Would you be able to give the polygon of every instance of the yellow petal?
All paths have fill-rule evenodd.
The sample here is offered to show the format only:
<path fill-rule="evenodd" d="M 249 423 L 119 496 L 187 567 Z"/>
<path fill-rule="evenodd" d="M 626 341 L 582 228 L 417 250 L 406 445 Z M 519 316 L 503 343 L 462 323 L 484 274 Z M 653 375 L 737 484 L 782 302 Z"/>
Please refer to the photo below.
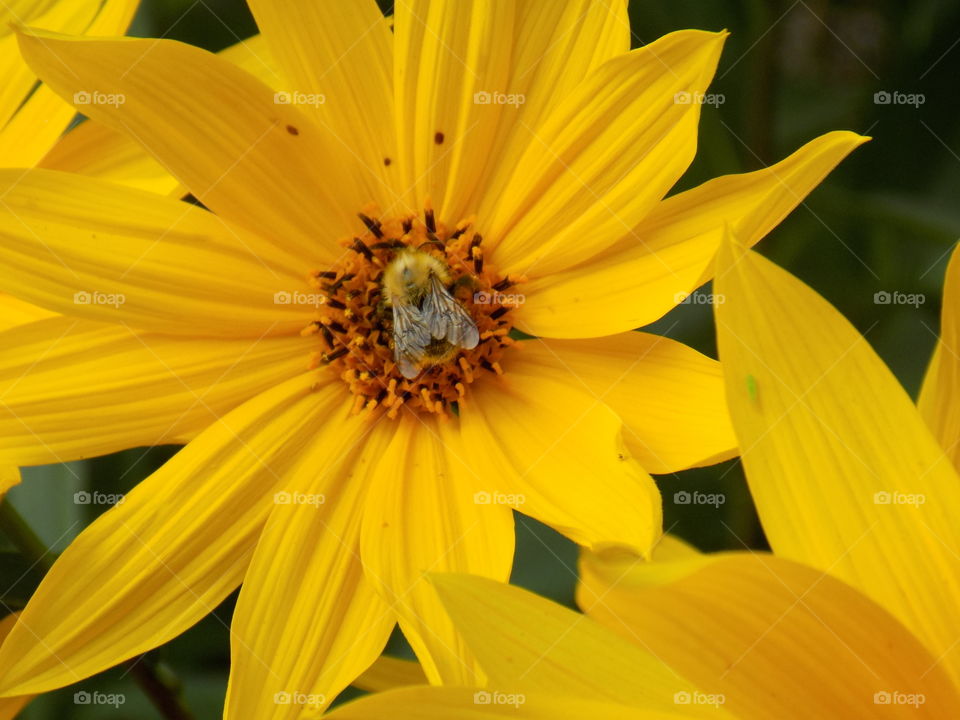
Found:
<path fill-rule="evenodd" d="M 82 123 L 62 137 L 38 164 L 42 167 L 87 175 L 113 181 L 160 194 L 181 197 L 187 193 L 186 189 L 130 135 L 93 121 Z M 240 67 L 273 87 L 279 84 L 280 78 L 261 36 L 256 35 L 220 51 L 219 56 Z M 75 111 L 68 105 L 71 114 Z"/>
<path fill-rule="evenodd" d="M 423 685 L 427 683 L 427 679 L 420 664 L 416 661 L 407 660 L 386 655 L 382 655 L 352 683 L 356 687 L 371 692 L 380 692 L 401 687 L 413 685 Z"/>
<path fill-rule="evenodd" d="M 271 87 L 280 88 L 285 81 L 280 68 L 269 47 L 264 35 L 258 34 L 236 43 L 220 51 L 218 55 L 229 62 L 240 67 L 263 82 Z"/>
<path fill-rule="evenodd" d="M 694 688 L 653 654 L 636 647 L 587 617 L 519 588 L 472 575 L 431 575 L 445 607 L 488 676 L 488 688 L 516 692 L 526 688 L 532 691 L 631 705 L 645 710 L 669 713 L 679 710 L 673 698 L 676 693 L 693 692 Z M 691 716 L 728 717 L 713 706 L 690 704 Z"/>
<path fill-rule="evenodd" d="M 675 712 L 663 713 L 577 697 L 527 691 L 522 692 L 456 687 L 418 687 L 400 689 L 372 695 L 342 705 L 327 716 L 332 720 L 381 720 L 388 717 L 394 720 L 482 720 L 497 718 L 515 718 L 519 720 L 664 720 L 681 720 L 691 716 Z"/>
<path fill-rule="evenodd" d="M 6 123 L 6 117 L 0 118 L 0 156 L 5 167 L 33 167 L 46 154 L 65 130 L 76 113 L 75 109 L 42 84 L 27 99 L 24 92 L 16 103 L 14 116 Z M 120 35 L 125 32 L 139 4 L 139 0 L 108 0 L 101 5 L 86 1 L 60 0 L 45 19 L 30 23 L 42 28 L 64 32 L 85 32 L 91 35 Z M 23 79 L 28 90 L 33 87 L 35 79 L 14 45 L 15 37 L 10 36 L 0 40 L 5 50 L 13 55 L 12 59 L 22 71 L 15 74 Z M 91 22 L 84 27 L 80 24 L 92 8 L 97 11 Z M 11 91 L 10 74 L 3 73 L 7 93 Z M 28 22 L 24 17 L 18 17 L 17 22 Z M 70 12 L 70 21 L 64 14 Z"/>
<path fill-rule="evenodd" d="M 215 215 L 195 206 L 107 182 L 45 170 L 0 170 L 0 239 L 0 261 L 6 270 L 6 289 L 18 297 L 56 311 L 93 320 L 124 323 L 138 328 L 191 336 L 202 335 L 244 337 L 298 333 L 311 318 L 311 308 L 298 303 L 275 303 L 277 292 L 312 293 L 303 266 L 294 270 L 274 261 L 270 248 L 257 238 L 227 226 Z"/>
<path fill-rule="evenodd" d="M 178 197 L 186 194 L 186 190 L 171 174 L 129 136 L 100 123 L 86 120 L 64 135 L 40 161 L 38 167 L 85 175 L 126 185 L 158 194 Z"/>
<path fill-rule="evenodd" d="M 300 99 L 317 101 L 306 103 L 302 109 L 314 116 L 318 124 L 329 129 L 358 159 L 362 168 L 360 179 L 370 201 L 377 201 L 385 210 L 399 200 L 397 174 L 393 87 L 393 38 L 375 1 L 291 3 L 283 0 L 251 0 L 250 7 L 272 56 L 276 58 L 286 80 L 284 89 L 295 104 Z"/>
<path fill-rule="evenodd" d="M 651 211 L 684 172 L 694 156 L 701 103 L 678 101 L 678 97 L 700 97 L 712 78 L 725 35 L 698 31 L 680 31 L 603 64 L 588 76 L 535 128 L 529 128 L 524 153 L 515 160 L 515 174 L 499 192 L 500 202 L 492 217 L 479 225 L 496 245 L 491 259 L 506 272 L 540 278 L 583 261 L 607 248 Z"/>
<path fill-rule="evenodd" d="M 32 699 L 32 696 L 17 696 L 11 697 L 0 698 L 0 720 L 13 720 L 20 712 L 27 702 Z M 16 623 L 19 613 L 12 613 L 0 620 L 0 645 L 4 641 Z"/>
<path fill-rule="evenodd" d="M 516 170 L 516 161 L 530 141 L 530 131 L 540 126 L 546 115 L 569 94 L 587 75 L 604 62 L 630 50 L 630 26 L 626 1 L 600 2 L 593 0 L 571 0 L 564 2 L 543 2 L 539 0 L 518 0 L 515 7 L 513 51 L 508 78 L 504 86 L 484 88 L 476 100 L 495 112 L 503 105 L 496 137 L 486 149 L 493 161 L 485 169 L 489 176 L 475 185 L 473 198 L 466 202 L 466 208 L 479 208 L 478 217 L 489 217 L 498 200 L 502 189 Z"/>
<path fill-rule="evenodd" d="M 661 497 L 654 483 L 631 456 L 622 438 L 622 420 L 600 398 L 571 381 L 570 373 L 553 362 L 540 362 L 535 354 L 528 358 L 524 345 L 506 361 L 503 378 L 487 378 L 474 385 L 460 412 L 462 433 L 488 501 L 505 504 L 550 525 L 580 544 L 589 546 L 626 545 L 645 553 L 661 534 Z"/>
<path fill-rule="evenodd" d="M 752 245 L 761 239 L 803 200 L 846 155 L 868 139 L 849 132 L 833 132 L 813 140 L 776 165 L 752 173 L 723 176 L 665 200 L 607 251 L 583 266 L 522 285 L 527 302 L 515 312 L 517 325 L 533 335 L 552 337 L 596 337 L 627 331 L 656 321 L 712 275 L 712 262 L 726 222 L 730 223 L 743 243 Z"/>
<path fill-rule="evenodd" d="M 0 77 L 4 78 L 0 86 L 0 128 L 4 128 L 20 107 L 36 83 L 36 77 L 18 52 L 16 35 L 9 32 L 11 24 L 28 22 L 36 27 L 68 33 L 82 33 L 89 25 L 98 9 L 96 4 L 85 0 L 59 0 L 58 2 L 38 3 L 27 11 L 11 11 L 6 3 L 1 10 L 5 17 L 0 18 L 3 30 L 0 36 Z"/>
<path fill-rule="evenodd" d="M 920 413 L 954 466 L 960 469 L 960 403 L 956 402 L 960 394 L 960 253 L 955 249 L 948 265 L 944 286 L 940 333 L 937 345 L 921 390 L 918 406 Z"/>
<path fill-rule="evenodd" d="M 287 471 L 296 463 L 304 447 L 316 440 L 318 428 L 346 401 L 340 381 L 310 390 L 320 376 L 311 372 L 268 391 L 220 419 L 126 496 L 125 501 L 107 511 L 75 539 L 47 574 L 0 651 L 0 693 L 5 695 L 41 692 L 75 682 L 168 641 L 210 612 L 240 583 L 277 492 L 284 489 Z"/>
<path fill-rule="evenodd" d="M 228 221 L 243 225 L 280 249 L 302 254 L 308 268 L 336 260 L 341 250 L 335 239 L 361 226 L 354 213 L 369 200 L 353 179 L 364 169 L 330 131 L 312 122 L 302 110 L 279 99 L 271 88 L 229 62 L 203 50 L 168 40 L 114 39 L 80 39 L 33 31 L 20 34 L 21 52 L 40 77 L 62 97 L 73 100 L 75 93 L 87 93 L 84 114 L 132 136 L 211 210 Z"/>
<path fill-rule="evenodd" d="M 701 692 L 725 696 L 724 707 L 739 717 L 791 719 L 824 718 L 865 719 L 878 717 L 877 697 L 894 693 L 922 697 L 922 706 L 905 708 L 904 716 L 951 718 L 960 714 L 960 698 L 936 660 L 894 617 L 848 585 L 817 570 L 764 553 L 724 553 L 648 563 L 634 559 L 582 553 L 577 600 L 586 613 L 619 635 L 652 653 L 698 686 Z"/>
<path fill-rule="evenodd" d="M 34 167 L 56 143 L 75 115 L 77 111 L 46 86 L 41 84 L 35 90 L 9 122 L 0 132 L 0 154 L 6 167 Z"/>
<path fill-rule="evenodd" d="M 396 615 L 365 576 L 360 558 L 359 537 L 370 468 L 379 460 L 394 434 L 393 422 L 382 422 L 372 427 L 369 419 L 352 415 L 349 402 L 332 412 L 316 430 L 317 437 L 288 472 L 246 574 L 234 614 L 231 634 L 232 660 L 225 719 L 278 720 L 300 717 L 301 711 L 320 712 L 380 654 L 396 622 Z"/>
<path fill-rule="evenodd" d="M 509 577 L 514 551 L 513 517 L 508 507 L 475 503 L 473 457 L 448 424 L 406 415 L 397 422 L 393 439 L 374 470 L 363 520 L 361 551 L 367 573 L 399 615 L 400 626 L 421 662 L 425 674 L 433 683 L 478 684 L 483 680 L 423 574 L 442 571 L 469 572 L 504 580 Z"/>
<path fill-rule="evenodd" d="M 505 106 L 477 105 L 474 93 L 505 89 L 509 73 L 514 22 L 514 2 L 510 0 L 462 0 L 456 3 L 407 0 L 395 6 L 395 39 L 394 92 L 399 144 L 399 188 L 409 188 L 407 202 L 414 208 L 421 208 L 428 198 L 437 206 L 440 217 L 455 223 L 468 208 L 464 204 L 484 174 L 484 168 L 491 159 L 488 147 L 493 142 Z"/>
<path fill-rule="evenodd" d="M 18 326 L 55 316 L 55 313 L 32 304 L 28 303 L 8 294 L 0 293 L 0 332 Z"/>
<path fill-rule="evenodd" d="M 637 461 L 650 473 L 670 473 L 694 466 L 707 465 L 736 455 L 736 441 L 727 411 L 722 373 L 719 363 L 682 344 L 667 338 L 645 333 L 631 332 L 604 338 L 585 340 L 541 340 L 524 343 L 523 350 L 526 359 L 554 367 L 560 375 L 566 370 L 568 383 L 593 395 L 617 413 L 622 420 L 624 441 Z"/>
<path fill-rule="evenodd" d="M 177 442 L 183 434 L 196 434 L 235 407 L 279 383 L 304 372 L 312 342 L 299 336 L 253 340 L 187 339 L 136 332 L 127 327 L 56 317 L 10 330 L 0 335 L 3 351 L 0 357 L 0 462 L 27 465 L 60 462 L 103 454 L 137 446 Z"/>
<path fill-rule="evenodd" d="M 891 612 L 914 632 L 956 679 L 960 679 L 960 612 L 960 527 L 960 479 L 922 421 L 905 391 L 855 328 L 814 291 L 766 259 L 727 240 L 717 256 L 718 291 L 727 299 L 716 311 L 719 350 L 727 385 L 727 396 L 750 488 L 770 545 L 776 554 L 809 564 L 848 582 Z"/>

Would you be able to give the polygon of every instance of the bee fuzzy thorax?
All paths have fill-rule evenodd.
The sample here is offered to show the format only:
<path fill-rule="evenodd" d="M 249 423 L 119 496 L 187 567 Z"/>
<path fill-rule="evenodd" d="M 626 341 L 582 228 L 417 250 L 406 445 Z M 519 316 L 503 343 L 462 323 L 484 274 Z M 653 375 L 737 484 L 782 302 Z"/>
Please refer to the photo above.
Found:
<path fill-rule="evenodd" d="M 311 356 L 310 365 L 326 372 L 336 372 L 354 394 L 354 411 L 383 409 L 389 417 L 397 417 L 402 408 L 448 415 L 453 407 L 466 401 L 469 387 L 484 377 L 503 374 L 501 356 L 515 343 L 510 336 L 512 308 L 488 301 L 521 280 L 501 276 L 483 256 L 483 241 L 468 219 L 448 228 L 428 209 L 423 216 L 378 217 L 372 208 L 358 215 L 363 232 L 342 241 L 347 251 L 338 266 L 312 271 L 310 281 L 321 295 L 316 315 L 303 334 L 316 337 L 319 347 Z"/>
<path fill-rule="evenodd" d="M 445 285 L 449 282 L 450 272 L 442 262 L 428 253 L 410 248 L 400 251 L 384 270 L 382 282 L 387 301 L 393 305 L 394 300 L 401 301 L 405 298 L 409 298 L 419 303 L 426 293 L 431 275 L 438 276 Z"/>

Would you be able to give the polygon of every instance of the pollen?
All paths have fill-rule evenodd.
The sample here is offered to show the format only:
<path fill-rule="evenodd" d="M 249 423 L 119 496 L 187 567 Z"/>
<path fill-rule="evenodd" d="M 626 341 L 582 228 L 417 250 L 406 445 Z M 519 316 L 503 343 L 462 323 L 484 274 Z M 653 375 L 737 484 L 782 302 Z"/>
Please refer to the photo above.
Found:
<path fill-rule="evenodd" d="M 469 387 L 485 378 L 503 375 L 501 356 L 516 343 L 509 335 L 512 328 L 509 290 L 525 278 L 503 276 L 484 256 L 483 237 L 473 229 L 474 218 L 466 218 L 452 225 L 445 224 L 428 205 L 423 214 L 384 218 L 372 207 L 358 213 L 357 234 L 341 239 L 345 252 L 337 266 L 314 270 L 308 279 L 320 296 L 314 318 L 303 330 L 302 335 L 317 338 L 317 348 L 310 354 L 309 367 L 335 372 L 347 385 L 354 396 L 353 409 L 355 413 L 380 409 L 390 418 L 397 418 L 402 410 L 433 413 L 446 417 L 469 400 Z M 393 312 L 384 290 L 384 271 L 399 254 L 408 248 L 429 254 L 444 266 L 448 291 L 472 318 L 480 335 L 477 345 L 469 350 L 438 341 L 434 364 L 425 364 L 415 378 L 404 377 L 395 361 Z"/>

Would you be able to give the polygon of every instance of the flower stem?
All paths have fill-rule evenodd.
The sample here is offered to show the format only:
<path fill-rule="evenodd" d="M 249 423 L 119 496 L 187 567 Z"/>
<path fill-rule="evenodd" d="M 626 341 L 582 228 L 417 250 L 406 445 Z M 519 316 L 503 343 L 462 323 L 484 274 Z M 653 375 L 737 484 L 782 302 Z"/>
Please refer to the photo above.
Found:
<path fill-rule="evenodd" d="M 127 670 L 154 706 L 166 720 L 192 720 L 193 716 L 182 703 L 179 690 L 179 683 L 171 671 L 164 666 L 163 673 L 158 672 L 158 667 L 141 656 L 123 663 Z M 57 557 L 46 545 L 9 501 L 5 498 L 0 504 L 0 529 L 10 540 L 21 554 L 32 566 L 40 568 L 45 572 L 52 567 Z"/>

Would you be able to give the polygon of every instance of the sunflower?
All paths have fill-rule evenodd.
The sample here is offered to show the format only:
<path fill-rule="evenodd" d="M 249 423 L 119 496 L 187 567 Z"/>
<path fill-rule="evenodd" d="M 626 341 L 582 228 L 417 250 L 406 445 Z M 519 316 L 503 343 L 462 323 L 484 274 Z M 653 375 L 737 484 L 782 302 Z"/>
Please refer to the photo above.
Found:
<path fill-rule="evenodd" d="M 0 252 L 10 292 L 64 315 L 11 330 L 3 338 L 2 460 L 42 463 L 191 438 L 184 449 L 82 533 L 53 566 L 0 651 L 0 685 L 6 695 L 61 687 L 161 644 L 196 622 L 242 583 L 232 627 L 232 665 L 226 712 L 229 717 L 289 717 L 305 703 L 319 711 L 375 659 L 398 622 L 432 682 L 476 683 L 483 675 L 423 575 L 427 571 L 467 572 L 506 581 L 513 556 L 513 509 L 531 515 L 591 549 L 622 545 L 644 555 L 660 535 L 660 497 L 649 475 L 714 462 L 737 453 L 717 363 L 676 342 L 631 330 L 657 319 L 707 279 L 725 222 L 755 242 L 780 221 L 863 137 L 841 131 L 824 135 L 769 169 L 730 177 L 663 199 L 693 158 L 702 98 L 720 55 L 724 34 L 682 30 L 631 52 L 625 2 L 398 2 L 392 27 L 373 2 L 289 4 L 259 0 L 250 5 L 284 81 L 270 86 L 215 55 L 167 40 L 73 38 L 36 31 L 21 33 L 21 50 L 42 79 L 67 99 L 82 92 L 105 100 L 85 106 L 88 116 L 133 137 L 182 183 L 203 206 L 69 174 L 37 170 L 15 178 L 0 171 Z M 400 260 L 412 256 L 432 299 L 470 322 L 454 337 L 446 322 L 434 330 L 424 305 L 412 303 L 407 331 L 384 274 L 410 280 Z M 412 344 L 417 374 L 398 367 L 399 343 Z"/>

